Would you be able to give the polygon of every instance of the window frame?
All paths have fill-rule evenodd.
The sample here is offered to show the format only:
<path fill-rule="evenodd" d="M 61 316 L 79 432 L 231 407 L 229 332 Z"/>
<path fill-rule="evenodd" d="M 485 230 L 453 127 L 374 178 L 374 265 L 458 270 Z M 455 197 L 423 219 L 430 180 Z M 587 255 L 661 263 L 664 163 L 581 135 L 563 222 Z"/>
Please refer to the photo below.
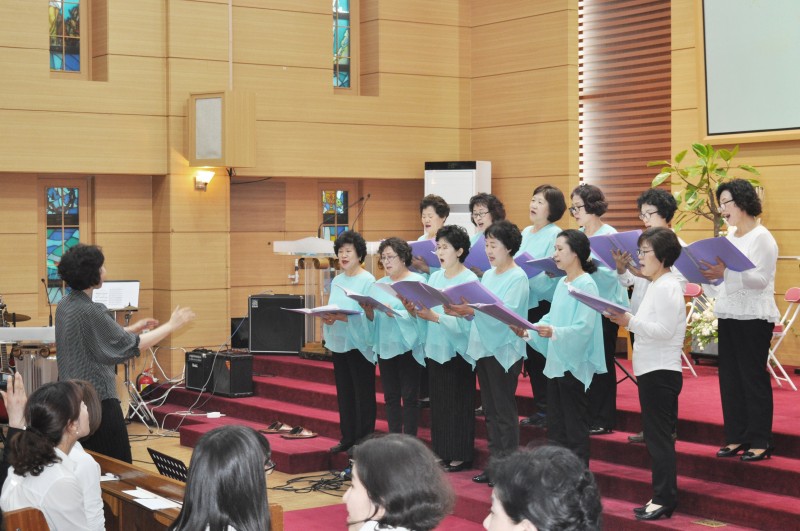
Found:
<path fill-rule="evenodd" d="M 87 80 L 91 80 L 91 39 L 91 5 L 90 0 L 69 0 L 78 3 L 80 11 L 80 52 L 79 54 L 81 67 L 79 71 L 49 70 L 51 78 L 70 79 Z M 50 60 L 49 51 L 49 32 L 48 35 L 48 69 Z"/>
<path fill-rule="evenodd" d="M 359 94 L 360 64 L 360 0 L 350 0 L 350 87 L 333 87 L 334 94 L 344 94 L 355 95 Z M 333 44 L 334 35 L 332 31 L 331 38 L 332 38 L 331 45 Z M 332 10 L 332 28 L 334 22 Z M 331 73 L 333 73 L 333 62 L 332 69 Z"/>

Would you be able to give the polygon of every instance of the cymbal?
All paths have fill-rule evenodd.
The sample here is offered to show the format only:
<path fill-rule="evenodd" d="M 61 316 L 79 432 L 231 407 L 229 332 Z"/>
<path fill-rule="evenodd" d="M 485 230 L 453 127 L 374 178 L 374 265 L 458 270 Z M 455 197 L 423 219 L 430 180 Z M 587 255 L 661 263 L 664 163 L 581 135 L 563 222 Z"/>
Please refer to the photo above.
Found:
<path fill-rule="evenodd" d="M 20 322 L 27 321 L 32 318 L 28 315 L 16 313 L 15 318 L 16 322 Z M 5 311 L 3 315 L 4 320 L 8 323 L 12 323 L 12 312 Z"/>

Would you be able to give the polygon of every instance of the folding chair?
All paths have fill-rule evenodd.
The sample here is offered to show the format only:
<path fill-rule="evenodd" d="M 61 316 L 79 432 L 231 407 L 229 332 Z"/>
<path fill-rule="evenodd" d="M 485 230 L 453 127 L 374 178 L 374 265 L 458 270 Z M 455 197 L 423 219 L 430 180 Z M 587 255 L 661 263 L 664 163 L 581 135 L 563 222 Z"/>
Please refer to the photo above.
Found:
<path fill-rule="evenodd" d="M 700 285 L 692 283 L 687 283 L 684 290 L 684 296 L 690 298 L 692 302 L 688 303 L 689 309 L 687 313 L 686 321 L 687 327 L 690 322 L 693 315 L 696 310 L 703 311 L 706 307 L 705 301 L 702 288 Z M 682 369 L 689 369 L 696 379 L 697 374 L 685 352 L 682 349 L 681 353 L 683 360 Z"/>
<path fill-rule="evenodd" d="M 785 300 L 789 304 L 779 323 L 776 323 L 773 332 L 773 339 L 774 343 L 770 349 L 767 365 L 769 371 L 780 387 L 782 387 L 781 381 L 786 381 L 795 392 L 797 388 L 791 380 L 775 355 L 775 353 L 800 313 L 800 287 L 792 287 L 785 293 Z M 774 369 L 778 369 L 782 376 L 777 375 Z"/>

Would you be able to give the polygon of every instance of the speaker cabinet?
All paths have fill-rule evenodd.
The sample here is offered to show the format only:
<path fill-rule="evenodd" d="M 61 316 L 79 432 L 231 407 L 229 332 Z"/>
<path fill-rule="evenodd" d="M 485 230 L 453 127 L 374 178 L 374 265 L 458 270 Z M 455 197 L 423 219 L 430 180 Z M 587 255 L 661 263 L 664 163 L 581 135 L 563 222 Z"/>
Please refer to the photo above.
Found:
<path fill-rule="evenodd" d="M 253 359 L 251 354 L 227 352 L 219 352 L 213 365 L 213 385 L 212 390 L 213 394 L 232 398 L 249 396 L 253 396 Z"/>
<path fill-rule="evenodd" d="M 185 358 L 185 375 L 186 380 L 185 385 L 187 389 L 198 391 L 204 391 L 208 389 L 213 389 L 214 384 L 212 376 L 213 351 L 204 349 L 197 349 L 186 353 Z"/>
<path fill-rule="evenodd" d="M 250 330 L 249 337 L 249 351 L 255 353 L 274 353 L 299 354 L 304 344 L 305 318 L 302 314 L 287 311 L 280 308 L 301 308 L 305 307 L 304 297 L 299 295 L 282 295 L 254 295 L 249 297 L 249 313 L 248 318 Z"/>

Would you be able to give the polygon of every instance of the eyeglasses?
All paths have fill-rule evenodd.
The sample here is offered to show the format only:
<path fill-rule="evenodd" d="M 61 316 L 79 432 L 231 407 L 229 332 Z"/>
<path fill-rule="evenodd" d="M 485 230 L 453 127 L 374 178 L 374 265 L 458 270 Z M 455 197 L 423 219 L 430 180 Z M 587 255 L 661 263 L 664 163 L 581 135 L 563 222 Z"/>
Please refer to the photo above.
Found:
<path fill-rule="evenodd" d="M 644 257 L 647 253 L 654 252 L 653 249 L 637 249 L 637 256 L 641 258 L 642 257 Z"/>
<path fill-rule="evenodd" d="M 731 199 L 727 201 L 720 201 L 720 203 L 717 209 L 719 211 L 725 210 L 727 206 L 727 204 L 731 203 L 735 203 L 736 202 L 732 199 Z"/>
<path fill-rule="evenodd" d="M 398 258 L 398 255 L 381 255 L 380 260 L 381 262 L 386 263 L 390 262 Z"/>
<path fill-rule="evenodd" d="M 574 205 L 570 207 L 569 210 L 572 215 L 576 215 L 577 213 L 580 209 L 585 207 L 585 205 Z"/>
<path fill-rule="evenodd" d="M 267 475 L 271 474 L 274 470 L 276 466 L 276 464 L 270 459 L 268 459 L 266 463 L 264 468 L 265 472 Z"/>
<path fill-rule="evenodd" d="M 474 212 L 472 213 L 472 217 L 476 219 L 480 219 L 489 214 L 489 211 L 484 211 L 480 212 Z"/>
<path fill-rule="evenodd" d="M 639 219 L 643 221 L 648 221 L 653 214 L 657 214 L 658 213 L 657 209 L 656 211 L 647 212 L 643 212 L 638 215 Z"/>

